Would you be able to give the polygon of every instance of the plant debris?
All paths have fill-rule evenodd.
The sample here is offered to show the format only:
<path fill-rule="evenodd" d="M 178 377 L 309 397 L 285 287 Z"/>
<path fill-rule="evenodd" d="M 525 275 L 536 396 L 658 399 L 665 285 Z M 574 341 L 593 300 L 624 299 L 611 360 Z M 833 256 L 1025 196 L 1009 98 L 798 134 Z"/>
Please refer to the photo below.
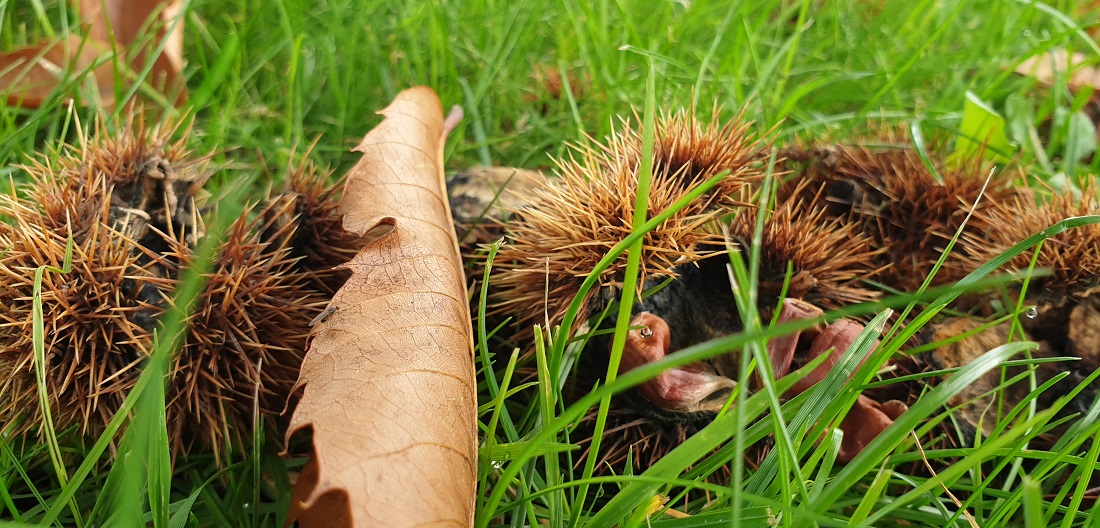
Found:
<path fill-rule="evenodd" d="M 113 130 L 101 122 L 77 146 L 64 146 L 53 156 L 38 158 L 25 168 L 32 181 L 24 196 L 14 193 L 0 197 L 0 214 L 12 220 L 0 225 L 0 241 L 7 249 L 0 261 L 0 406 L 8 417 L 6 434 L 36 433 L 42 423 L 36 392 L 31 326 L 35 323 L 31 305 L 34 270 L 43 265 L 61 267 L 70 237 L 74 246 L 71 273 L 43 276 L 46 382 L 53 419 L 59 430 L 75 428 L 79 435 L 97 435 L 119 408 L 152 351 L 157 319 L 167 308 L 183 270 L 192 264 L 196 244 L 206 236 L 200 192 L 208 174 L 204 160 L 186 151 L 186 131 L 126 122 Z M 243 446 L 252 435 L 253 408 L 273 417 L 281 414 L 295 382 L 309 330 L 308 323 L 323 310 L 327 296 L 311 282 L 301 254 L 306 247 L 331 246 L 348 241 L 340 238 L 314 239 L 317 233 L 298 228 L 328 221 L 293 209 L 294 201 L 272 199 L 252 206 L 223 236 L 181 348 L 173 359 L 167 391 L 169 435 L 175 455 L 197 448 L 219 452 L 229 443 Z M 322 188 L 326 174 L 300 171 L 290 175 L 291 187 Z M 328 190 L 315 194 L 323 200 L 336 197 Z"/>
<path fill-rule="evenodd" d="M 40 106 L 60 91 L 80 93 L 82 101 L 111 106 L 115 104 L 116 89 L 127 88 L 137 82 L 146 82 L 178 106 L 186 99 L 187 91 L 183 76 L 183 45 L 182 0 L 79 0 L 78 11 L 87 35 L 83 37 L 71 34 L 8 52 L 0 52 L 0 92 L 6 96 L 7 104 L 32 108 Z M 84 85 L 86 76 L 92 89 L 87 91 L 76 90 Z M 149 77 L 140 78 L 148 63 Z M 117 79 L 123 79 L 123 86 L 116 86 Z M 122 60 L 113 60 L 114 55 Z"/>
<path fill-rule="evenodd" d="M 290 519 L 302 526 L 351 526 L 470 525 L 473 520 L 477 468 L 476 385 L 473 361 L 473 344 L 462 263 L 444 187 L 443 160 L 444 120 L 438 96 L 427 87 L 403 90 L 382 113 L 387 119 L 365 136 L 356 150 L 364 155 L 348 175 L 342 206 L 345 229 L 371 239 L 345 267 L 352 275 L 329 303 L 335 309 L 313 327 L 313 341 L 305 358 L 298 383 L 303 392 L 286 435 L 308 428 L 312 431 L 313 458 L 295 486 Z"/>

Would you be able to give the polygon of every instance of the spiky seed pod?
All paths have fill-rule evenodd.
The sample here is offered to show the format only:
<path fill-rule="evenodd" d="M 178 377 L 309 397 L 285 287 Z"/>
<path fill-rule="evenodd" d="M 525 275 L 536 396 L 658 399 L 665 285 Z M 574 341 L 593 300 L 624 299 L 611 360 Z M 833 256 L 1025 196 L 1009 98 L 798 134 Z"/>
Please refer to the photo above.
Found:
<path fill-rule="evenodd" d="M 89 425 L 106 423 L 125 396 L 127 375 L 149 354 L 148 329 L 142 322 L 151 320 L 148 315 L 159 313 L 160 307 L 149 303 L 142 289 L 156 275 L 138 262 L 139 256 L 132 251 L 135 243 L 103 222 L 88 222 L 79 238 L 74 234 L 73 268 L 69 274 L 45 273 L 42 284 L 44 315 L 46 380 L 54 422 L 62 430 L 78 424 L 84 432 L 99 429 Z M 46 265 L 62 268 L 68 234 L 49 227 L 45 216 L 25 202 L 6 195 L 0 203 L 0 209 L 14 218 L 14 224 L 0 223 L 0 243 L 7 249 L 0 260 L 0 409 L 8 419 L 6 434 L 20 435 L 41 425 L 34 372 L 32 293 L 36 268 Z M 106 218 L 109 211 L 103 208 L 94 217 Z"/>
<path fill-rule="evenodd" d="M 963 238 L 970 250 L 968 257 L 960 261 L 961 272 L 975 269 L 1016 243 L 1056 223 L 1071 217 L 1096 214 L 1100 208 L 1096 183 L 1089 183 L 1082 189 L 1080 198 L 1069 192 L 1053 193 L 1048 190 L 1037 193 L 1030 189 L 1023 189 L 1011 199 L 994 202 L 975 214 L 975 219 L 988 228 L 965 234 Z M 1051 276 L 1036 278 L 1033 288 L 1054 296 L 1063 296 L 1086 291 L 1100 284 L 1100 225 L 1088 225 L 1060 232 L 1044 242 L 1035 263 L 1038 268 L 1050 269 Z M 1025 251 L 1006 264 L 1006 268 L 1023 272 L 1030 267 L 1033 253 Z"/>
<path fill-rule="evenodd" d="M 69 236 L 75 244 L 70 274 L 45 273 L 43 284 L 46 383 L 57 428 L 76 427 L 80 432 L 95 434 L 114 415 L 139 376 L 141 364 L 150 355 L 156 318 L 166 309 L 183 269 L 193 263 L 193 246 L 202 235 L 202 222 L 192 200 L 202 180 L 200 166 L 188 161 L 180 143 L 168 147 L 165 133 L 153 130 L 110 136 L 103 127 L 76 147 L 63 150 L 56 161 L 42 161 L 27 168 L 33 183 L 26 197 L 0 196 L 0 213 L 12 220 L 0 225 L 0 241 L 7 249 L 0 258 L 0 410 L 7 412 L 6 434 L 23 434 L 37 430 L 41 421 L 37 402 L 32 343 L 32 292 L 34 271 L 42 265 L 61 266 Z M 289 244 L 305 240 L 319 248 L 323 242 L 296 235 L 300 225 L 316 227 L 308 236 L 330 236 L 331 218 L 317 218 L 336 208 L 329 192 L 314 184 L 304 176 L 295 200 L 274 200 L 261 211 L 238 218 L 223 241 L 190 321 L 183 347 L 174 359 L 167 394 L 171 441 L 176 455 L 194 445 L 219 450 L 228 440 L 241 441 L 250 436 L 253 408 L 272 414 L 281 413 L 297 375 L 311 320 L 320 313 L 327 297 L 312 285 L 298 248 Z"/>
<path fill-rule="evenodd" d="M 206 277 L 205 287 L 191 317 L 187 336 L 173 363 L 173 380 L 168 390 L 170 435 L 175 452 L 186 451 L 190 443 L 211 447 L 222 446 L 227 438 L 239 446 L 247 439 L 254 406 L 263 414 L 278 416 L 287 406 L 306 347 L 310 323 L 323 309 L 328 297 L 311 287 L 308 273 L 299 270 L 299 260 L 288 243 L 293 236 L 294 224 L 285 224 L 280 228 L 260 221 L 265 218 L 278 218 L 289 213 L 294 204 L 280 200 L 268 207 L 284 209 L 263 211 L 256 220 L 251 213 L 235 221 L 226 234 L 219 250 L 219 258 Z M 179 262 L 181 270 L 192 264 L 193 256 L 188 246 L 177 245 L 167 256 L 167 262 Z M 272 241 L 263 240 L 273 234 Z"/>
<path fill-rule="evenodd" d="M 1006 264 L 1005 270 L 1023 272 L 1030 268 L 1034 256 L 1036 268 L 1049 270 L 1050 276 L 1035 277 L 1027 287 L 1028 302 L 1037 304 L 1037 312 L 1033 317 L 1021 318 L 1022 325 L 1036 338 L 1047 341 L 1056 349 L 1067 355 L 1081 357 L 1084 363 L 1100 365 L 1100 341 L 1094 329 L 1100 324 L 1100 225 L 1085 225 L 1056 234 L 1044 242 L 1037 255 L 1032 251 L 1025 251 Z M 1013 200 L 996 204 L 982 212 L 982 220 L 995 228 L 967 235 L 966 244 L 973 248 L 970 257 L 959 265 L 963 272 L 975 269 L 1016 243 L 1069 217 L 1100 214 L 1100 201 L 1095 181 L 1091 181 L 1083 187 L 1080 198 L 1069 192 L 1055 193 L 1043 192 L 1044 198 L 1028 189 L 1022 190 Z"/>
<path fill-rule="evenodd" d="M 194 199 L 208 175 L 202 168 L 205 158 L 193 158 L 186 148 L 184 139 L 173 142 L 170 137 L 180 131 L 174 128 L 147 128 L 144 122 L 131 123 L 119 132 L 111 134 L 102 120 L 97 120 L 92 135 L 80 134 L 79 154 L 71 148 L 60 154 L 59 160 L 54 162 L 49 159 L 33 160 L 27 169 L 37 183 L 49 185 L 54 192 L 36 192 L 44 217 L 48 219 L 50 227 L 57 230 L 72 221 L 75 236 L 97 220 L 101 200 L 109 199 L 111 224 L 125 228 L 129 237 L 137 241 L 154 241 L 161 236 L 149 232 L 149 226 L 166 233 L 177 232 L 191 244 L 201 235 L 201 223 L 197 221 Z"/>
<path fill-rule="evenodd" d="M 558 179 L 539 184 L 526 200 L 530 207 L 515 211 L 515 218 L 508 227 L 508 242 L 501 250 L 494 265 L 497 309 L 516 315 L 521 328 L 542 320 L 547 311 L 552 325 L 560 320 L 566 307 L 597 262 L 632 230 L 641 146 L 640 132 L 636 123 L 626 121 L 623 130 L 612 135 L 604 145 L 591 141 L 575 148 L 568 158 L 556 160 Z M 653 176 L 649 194 L 649 216 L 666 209 L 699 183 L 728 169 L 732 172 L 712 191 L 689 204 L 643 238 L 639 285 L 648 277 L 675 276 L 675 267 L 710 256 L 715 250 L 704 245 L 721 239 L 711 224 L 727 204 L 735 203 L 743 187 L 760 179 L 765 171 L 759 159 L 763 143 L 748 131 L 749 124 L 738 117 L 725 126 L 714 120 L 704 126 L 690 112 L 663 116 L 657 124 Z M 620 280 L 627 259 L 625 254 L 600 276 L 602 286 L 615 286 Z M 587 317 L 590 302 L 586 302 L 579 319 Z"/>
<path fill-rule="evenodd" d="M 822 190 L 810 196 L 800 186 L 776 207 L 766 220 L 763 228 L 760 255 L 760 278 L 757 286 L 761 302 L 765 306 L 776 307 L 786 282 L 786 297 L 800 298 L 827 310 L 876 299 L 880 292 L 862 283 L 879 272 L 875 267 L 877 258 L 885 249 L 875 248 L 870 237 L 851 223 L 827 215 Z M 737 215 L 730 225 L 729 231 L 732 238 L 746 249 L 751 244 L 757 221 L 758 209 L 748 209 Z"/>
<path fill-rule="evenodd" d="M 264 213 L 268 218 L 268 231 L 281 228 L 288 223 L 294 224 L 294 228 L 284 231 L 291 239 L 289 243 L 293 255 L 301 257 L 300 269 L 307 273 L 314 287 L 330 296 L 344 284 L 351 273 L 339 266 L 350 261 L 367 242 L 364 238 L 343 228 L 343 214 L 340 210 L 339 201 L 340 190 L 343 186 L 343 177 L 331 182 L 331 173 L 318 167 L 307 160 L 288 166 L 286 177 L 286 190 L 268 199 L 269 204 Z M 274 205 L 273 201 L 293 204 L 290 208 Z M 274 233 L 268 233 L 264 239 L 274 240 Z"/>
<path fill-rule="evenodd" d="M 151 331 L 172 283 L 157 261 L 155 248 L 187 243 L 202 226 L 194 222 L 193 195 L 202 178 L 197 164 L 188 162 L 181 143 L 168 143 L 169 131 L 138 128 L 136 132 L 107 136 L 104 125 L 98 125 L 95 135 L 56 153 L 56 160 L 36 162 L 26 168 L 31 180 L 26 199 L 13 194 L 0 199 L 0 213 L 12 222 L 0 224 L 0 242 L 6 250 L 0 259 L 0 406 L 13 418 L 29 410 L 11 433 L 34 431 L 41 422 L 35 391 L 32 339 L 32 293 L 35 270 L 44 264 L 61 268 L 67 241 L 71 235 L 74 247 L 71 273 L 65 274 L 46 273 L 43 278 L 46 381 L 55 423 L 61 430 L 77 424 L 82 432 L 93 432 L 112 417 L 134 380 L 141 362 L 151 351 Z"/>
<path fill-rule="evenodd" d="M 723 179 L 701 201 L 701 208 L 742 206 L 740 190 L 746 185 L 757 182 L 765 171 L 761 150 L 763 146 L 750 130 L 751 123 L 743 119 L 743 110 L 724 123 L 718 119 L 722 109 L 716 105 L 712 110 L 712 119 L 706 123 L 699 122 L 694 112 L 681 111 L 661 114 L 656 119 L 653 153 L 654 175 L 668 178 L 671 185 L 679 184 L 689 190 L 725 170 L 730 170 L 732 177 Z M 609 139 L 610 146 L 604 151 L 609 159 L 621 162 L 636 171 L 642 155 L 642 129 L 628 120 L 623 120 L 621 134 L 613 134 Z M 634 123 L 640 123 L 640 119 L 635 118 Z"/>
<path fill-rule="evenodd" d="M 803 191 L 813 193 L 819 188 L 825 188 L 829 214 L 854 223 L 873 240 L 875 245 L 887 249 L 877 258 L 876 265 L 882 270 L 878 277 L 886 285 L 902 291 L 915 291 L 924 281 L 975 203 L 978 210 L 1011 197 L 1011 192 L 1000 178 L 989 185 L 982 200 L 977 200 L 992 166 L 979 160 L 971 160 L 956 166 L 939 159 L 931 160 L 943 181 L 938 180 L 906 138 L 897 131 L 884 131 L 876 137 L 835 146 L 785 150 L 785 154 L 793 160 L 807 162 L 807 167 L 793 181 L 809 180 L 814 183 Z M 937 274 L 934 284 L 950 283 L 962 278 L 955 267 L 946 267 Z M 988 228 L 980 220 L 972 219 L 966 231 L 983 232 Z M 949 259 L 963 258 L 968 247 L 956 245 Z M 792 182 L 781 194 L 788 195 L 794 191 Z"/>

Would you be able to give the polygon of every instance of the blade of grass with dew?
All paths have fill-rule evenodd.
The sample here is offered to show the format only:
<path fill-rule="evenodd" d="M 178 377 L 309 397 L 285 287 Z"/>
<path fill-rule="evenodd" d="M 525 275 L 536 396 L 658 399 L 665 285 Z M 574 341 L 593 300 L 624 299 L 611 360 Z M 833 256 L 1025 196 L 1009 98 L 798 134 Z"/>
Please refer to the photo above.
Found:
<path fill-rule="evenodd" d="M 1020 321 L 1020 315 L 1024 313 L 1023 308 L 1024 302 L 1028 295 L 1029 288 L 1037 265 L 1038 259 L 1045 241 L 1040 241 L 1035 247 L 1028 267 L 1024 274 L 1023 280 L 1021 284 L 1014 310 L 1008 314 L 1011 322 L 1008 340 L 1013 341 L 1017 335 L 1026 336 Z M 1022 459 L 1017 459 L 1004 483 L 1000 488 L 1006 492 L 1014 487 L 1016 477 L 1023 471 L 1022 464 Z M 1029 390 L 1032 395 L 1036 392 L 1037 379 L 1035 366 L 1029 366 L 1028 375 Z M 1038 400 L 1033 397 L 1028 405 L 1029 416 L 1033 416 L 1038 410 Z M 1022 448 L 1026 449 L 1029 446 L 1025 444 Z M 1029 360 L 1032 355 L 1028 354 Z"/>
<path fill-rule="evenodd" d="M 1017 2 L 1024 5 L 1030 6 L 1048 15 L 1053 19 L 1057 21 L 1073 32 L 1096 56 L 1100 56 L 1100 45 L 1079 25 L 1071 18 L 1065 14 L 1044 2 L 1033 0 L 1014 0 Z"/>
<path fill-rule="evenodd" d="M 955 283 L 954 287 L 937 297 L 927 308 L 918 315 L 898 333 L 889 338 L 901 342 L 905 342 L 930 321 L 948 304 L 956 299 L 963 292 L 977 283 L 985 276 L 1000 268 L 1024 251 L 1045 240 L 1071 229 L 1088 225 L 1100 224 L 1100 215 L 1089 215 L 1069 218 L 1055 223 L 1048 227 L 1011 246 Z M 906 317 L 907 313 L 903 312 L 902 318 Z"/>
<path fill-rule="evenodd" d="M 636 175 L 637 186 L 633 211 L 633 232 L 640 232 L 647 222 L 650 186 L 652 178 L 656 107 L 656 69 L 651 60 L 648 71 L 643 122 L 641 157 Z M 634 304 L 635 289 L 638 279 L 643 247 L 642 240 L 638 239 L 628 247 L 626 267 L 622 281 L 622 293 L 608 365 L 605 377 L 606 383 L 613 383 L 618 373 Z M 599 454 L 611 400 L 611 394 L 601 399 L 588 453 L 582 475 L 582 483 L 592 477 Z M 573 506 L 570 524 L 576 526 L 587 499 L 588 487 L 586 482 L 579 487 L 576 502 Z"/>
<path fill-rule="evenodd" d="M 483 456 L 490 457 L 492 461 L 505 461 L 512 460 L 528 446 L 528 441 L 521 440 L 516 442 L 503 444 L 497 444 L 493 445 L 491 450 L 483 448 L 479 451 L 479 456 Z M 579 445 L 557 442 L 548 442 L 546 443 L 538 444 L 536 448 L 540 455 L 556 454 L 579 449 Z"/>
<path fill-rule="evenodd" d="M 486 438 L 487 447 L 496 442 L 496 429 L 498 422 L 503 426 L 507 440 L 511 442 L 519 441 L 519 434 L 509 413 L 503 412 L 504 402 L 508 395 L 501 396 L 501 387 L 497 379 L 488 345 L 489 338 L 486 325 L 488 292 L 492 267 L 504 239 L 499 239 L 490 246 L 485 261 L 478 301 L 477 319 L 475 329 L 477 333 L 477 347 L 489 394 L 494 408 Z M 504 386 L 507 387 L 511 374 L 514 370 L 518 355 L 513 353 L 506 368 Z M 479 489 L 486 489 L 484 479 L 488 472 L 486 467 L 482 467 L 483 477 Z M 478 460 L 490 460 L 482 457 Z"/>

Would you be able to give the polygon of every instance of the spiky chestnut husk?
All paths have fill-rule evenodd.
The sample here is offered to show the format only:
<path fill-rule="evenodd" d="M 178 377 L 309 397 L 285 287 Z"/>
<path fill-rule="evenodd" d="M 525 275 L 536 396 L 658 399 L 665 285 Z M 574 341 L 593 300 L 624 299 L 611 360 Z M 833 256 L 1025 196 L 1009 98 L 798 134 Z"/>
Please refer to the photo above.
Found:
<path fill-rule="evenodd" d="M 1036 268 L 1049 270 L 1050 275 L 1032 278 L 1027 290 L 1027 302 L 1037 304 L 1037 312 L 1034 317 L 1021 318 L 1021 323 L 1036 338 L 1046 341 L 1067 355 L 1082 357 L 1083 361 L 1100 363 L 1100 338 L 1094 330 L 1100 323 L 1100 225 L 1085 225 L 1058 233 L 1044 241 L 1037 256 L 1033 251 L 1026 251 L 1015 257 L 1005 265 L 1005 270 L 1023 273 L 1031 267 L 1033 257 Z M 982 221 L 996 228 L 966 235 L 966 245 L 974 247 L 970 258 L 960 263 L 961 271 L 969 271 L 978 267 L 1018 242 L 1067 218 L 1100 213 L 1100 200 L 1095 180 L 1082 187 L 1080 198 L 1069 192 L 1053 193 L 1048 190 L 1040 193 L 1024 188 L 1012 200 L 997 204 L 982 211 Z"/>
<path fill-rule="evenodd" d="M 265 239 L 272 241 L 279 238 L 274 231 L 281 230 L 287 239 L 293 256 L 300 257 L 299 269 L 307 274 L 313 287 L 330 297 L 350 278 L 350 272 L 340 266 L 351 260 L 368 240 L 343 228 L 343 214 L 340 208 L 339 199 L 345 178 L 332 179 L 329 171 L 320 168 L 306 158 L 296 164 L 287 165 L 284 190 L 268 198 L 264 215 L 268 218 Z M 284 229 L 287 224 L 293 224 L 293 228 Z"/>
<path fill-rule="evenodd" d="M 810 183 L 804 181 L 768 214 L 763 227 L 760 251 L 758 294 L 762 307 L 777 307 L 785 283 L 787 288 L 785 296 L 802 299 L 826 310 L 837 309 L 851 304 L 873 300 L 881 293 L 864 282 L 880 271 L 875 267 L 877 258 L 885 249 L 875 248 L 871 238 L 853 224 L 827 214 L 823 188 L 811 195 L 805 187 Z M 736 216 L 729 226 L 730 237 L 747 252 L 753 238 L 759 213 L 758 209 L 746 209 Z"/>
<path fill-rule="evenodd" d="M 806 190 L 812 194 L 819 188 L 825 188 L 829 214 L 853 223 L 873 240 L 875 245 L 887 249 L 875 260 L 879 280 L 891 288 L 902 291 L 916 291 L 922 284 L 976 202 L 976 212 L 1012 197 L 1012 192 L 1005 183 L 1006 179 L 996 177 L 986 189 L 982 200 L 978 200 L 992 165 L 977 159 L 951 163 L 935 158 L 929 160 L 941 177 L 940 182 L 901 130 L 885 130 L 872 137 L 836 145 L 785 149 L 783 154 L 791 160 L 791 166 L 804 162 L 805 168 L 780 194 L 792 194 L 797 182 L 807 180 L 813 182 Z M 963 278 L 956 266 L 946 266 L 935 276 L 933 284 L 948 284 Z M 990 228 L 979 217 L 970 219 L 966 232 L 985 232 Z M 948 260 L 965 258 L 970 246 L 956 244 Z"/>
<path fill-rule="evenodd" d="M 140 362 L 151 352 L 149 335 L 163 306 L 163 292 L 172 282 L 158 262 L 157 249 L 194 239 L 201 226 L 187 220 L 194 217 L 193 194 L 203 179 L 199 165 L 188 161 L 182 142 L 169 143 L 170 132 L 137 126 L 135 131 L 109 135 L 104 124 L 97 124 L 95 135 L 25 168 L 32 181 L 26 199 L 13 194 L 0 200 L 0 211 L 12 224 L 0 224 L 0 242 L 8 249 L 0 259 L 0 373 L 0 405 L 22 433 L 40 424 L 37 414 L 21 421 L 13 419 L 28 409 L 38 412 L 33 373 L 31 296 L 35 270 L 42 265 L 61 267 L 68 238 L 73 237 L 73 271 L 66 275 L 45 273 L 43 283 L 47 382 L 55 421 L 62 428 L 78 424 L 84 433 L 109 420 L 128 389 L 127 379 L 134 378 Z"/>
<path fill-rule="evenodd" d="M 200 168 L 187 161 L 180 142 L 166 149 L 168 133 L 147 130 L 111 136 L 101 129 L 78 148 L 63 150 L 57 162 L 41 162 L 28 168 L 34 183 L 27 198 L 4 197 L 0 207 L 14 222 L 0 226 L 0 235 L 11 249 L 0 258 L 0 321 L 0 372 L 0 404 L 10 418 L 10 433 L 28 433 L 40 427 L 31 353 L 31 291 L 35 269 L 44 264 L 60 267 L 70 231 L 75 244 L 72 273 L 45 275 L 43 294 L 46 330 L 46 377 L 55 423 L 61 430 L 74 426 L 82 433 L 98 433 L 120 406 L 152 348 L 152 330 L 171 297 L 181 270 L 192 261 L 191 247 L 203 230 L 191 200 L 202 180 Z M 280 413 L 295 379 L 310 321 L 321 309 L 323 298 L 311 287 L 285 242 L 293 239 L 294 223 L 278 228 L 259 219 L 281 216 L 270 210 L 237 219 L 227 234 L 190 322 L 184 345 L 173 361 L 167 411 L 175 454 L 195 444 L 208 448 L 222 448 L 228 435 L 239 441 L 251 428 L 253 406 L 267 413 Z"/>
<path fill-rule="evenodd" d="M 243 445 L 249 439 L 254 408 L 269 416 L 278 416 L 287 408 L 306 347 L 311 321 L 323 310 L 328 298 L 312 286 L 309 274 L 299 268 L 300 259 L 288 243 L 295 225 L 287 224 L 276 230 L 274 240 L 264 240 L 273 233 L 271 221 L 260 224 L 262 218 L 278 217 L 290 211 L 270 211 L 272 207 L 290 208 L 292 204 L 276 201 L 254 219 L 249 214 L 234 222 L 225 235 L 214 266 L 206 276 L 205 286 L 190 320 L 186 340 L 174 359 L 172 379 L 168 391 L 170 435 L 176 452 L 181 452 L 195 445 L 219 448 L 228 438 L 236 445 Z M 178 262 L 181 270 L 192 264 L 193 256 L 188 246 L 178 244 L 167 256 L 167 262 Z"/>
<path fill-rule="evenodd" d="M 99 430 L 93 425 L 107 422 L 123 399 L 128 386 L 124 381 L 149 353 L 148 326 L 160 311 L 153 296 L 159 291 L 157 272 L 139 262 L 140 255 L 133 252 L 136 242 L 102 222 L 88 222 L 85 217 L 80 235 L 73 234 L 75 242 L 72 271 L 65 275 L 46 273 L 41 284 L 44 310 L 46 382 L 54 421 L 62 430 L 77 424 L 83 432 Z M 7 249 L 0 259 L 0 391 L 0 407 L 7 421 L 6 433 L 18 435 L 36 429 L 42 421 L 36 394 L 32 340 L 32 297 L 35 269 L 44 265 L 62 268 L 69 229 L 55 230 L 45 224 L 52 223 L 30 204 L 7 196 L 0 203 L 3 213 L 13 216 L 14 224 L 0 224 L 0 243 Z M 108 210 L 102 209 L 92 217 L 106 218 Z"/>
<path fill-rule="evenodd" d="M 1026 238 L 1061 221 L 1071 217 L 1097 214 L 1100 210 L 1100 189 L 1094 181 L 1084 185 L 1079 197 L 1069 192 L 1058 193 L 1047 190 L 1022 189 L 1010 199 L 993 202 L 974 215 L 975 219 L 988 228 L 964 234 L 963 239 L 967 246 L 973 246 L 968 257 L 960 262 L 961 272 L 974 269 Z M 1036 267 L 1051 270 L 1051 276 L 1034 278 L 1030 289 L 1054 296 L 1063 296 L 1083 292 L 1100 285 L 1100 225 L 1086 225 L 1061 232 L 1044 241 L 1035 262 Z M 1005 268 L 1022 272 L 1030 267 L 1034 251 L 1025 251 L 1008 262 Z"/>
<path fill-rule="evenodd" d="M 507 244 L 501 249 L 494 264 L 495 305 L 498 310 L 515 315 L 521 328 L 542 321 L 547 313 L 551 324 L 558 323 L 587 275 L 604 256 L 632 230 L 642 138 L 636 121 L 624 120 L 623 128 L 602 144 L 591 140 L 575 147 L 569 157 L 556 160 L 558 179 L 542 183 L 524 200 L 531 205 L 517 211 L 508 229 Z M 721 213 L 738 202 L 743 188 L 761 178 L 765 170 L 760 156 L 764 143 L 749 131 L 750 124 L 738 116 L 724 126 L 716 118 L 705 124 L 697 120 L 693 113 L 682 112 L 660 116 L 656 124 L 653 176 L 649 194 L 649 217 L 667 208 L 697 185 L 727 169 L 731 172 L 712 190 L 689 204 L 643 238 L 639 284 L 645 284 L 646 278 L 674 276 L 676 267 L 713 255 L 721 237 L 711 224 Z M 625 253 L 600 278 L 601 287 L 619 284 L 626 261 Z M 578 321 L 588 317 L 595 291 L 584 302 Z"/>

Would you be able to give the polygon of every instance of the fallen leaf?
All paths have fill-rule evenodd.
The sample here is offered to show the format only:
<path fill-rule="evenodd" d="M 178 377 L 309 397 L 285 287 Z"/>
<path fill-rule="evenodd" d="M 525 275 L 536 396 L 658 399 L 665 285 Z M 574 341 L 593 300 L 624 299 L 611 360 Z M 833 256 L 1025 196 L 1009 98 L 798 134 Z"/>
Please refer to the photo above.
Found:
<path fill-rule="evenodd" d="M 182 14 L 183 0 L 79 0 L 80 17 L 88 32 L 90 38 L 108 45 L 114 42 L 121 54 L 129 58 L 129 62 L 134 71 L 140 73 L 146 66 L 149 57 L 164 43 L 163 51 L 155 58 L 148 82 L 159 91 L 178 104 L 186 98 L 186 88 L 181 74 L 183 66 L 183 20 L 176 21 Z M 150 35 L 150 29 L 156 29 L 155 35 Z"/>
<path fill-rule="evenodd" d="M 6 95 L 7 104 L 31 108 L 41 105 L 70 78 L 76 79 L 85 74 L 91 74 L 101 103 L 108 106 L 115 104 L 115 63 L 107 53 L 114 48 L 133 71 L 123 73 L 122 77 L 132 79 L 144 70 L 148 59 L 164 44 L 161 53 L 157 54 L 146 81 L 178 105 L 185 100 L 187 92 L 182 74 L 183 58 L 183 22 L 179 18 L 182 14 L 182 0 L 80 0 L 78 6 L 86 32 L 86 38 L 73 34 L 51 41 L 0 54 L 0 88 Z M 148 33 L 155 28 L 155 34 Z"/>
<path fill-rule="evenodd" d="M 0 54 L 0 89 L 5 92 L 6 104 L 12 106 L 39 107 L 67 77 L 77 78 L 85 73 L 90 72 L 101 98 L 113 98 L 113 77 L 109 60 L 92 69 L 98 59 L 106 50 L 96 42 L 84 40 L 74 35 L 70 35 L 59 40 L 39 44 Z"/>
<path fill-rule="evenodd" d="M 1073 89 L 1079 89 L 1085 87 L 1100 89 L 1100 69 L 1094 66 L 1085 66 L 1089 58 L 1083 53 L 1069 53 L 1063 49 L 1057 49 L 1030 57 L 1016 67 L 1015 72 L 1027 76 L 1031 77 L 1044 84 L 1051 85 L 1055 83 L 1057 75 L 1068 75 L 1067 84 Z"/>
<path fill-rule="evenodd" d="M 387 118 L 355 148 L 364 155 L 349 175 L 344 196 L 344 229 L 364 235 L 391 229 L 368 244 L 348 265 L 353 275 L 331 300 L 335 310 L 314 328 L 314 341 L 304 360 L 298 384 L 304 390 L 287 434 L 312 427 L 315 466 L 305 473 L 295 486 L 291 517 L 303 526 L 469 526 L 473 520 L 476 477 L 476 404 L 472 338 L 463 271 L 446 196 L 442 163 L 444 125 L 440 101 L 432 90 L 420 86 L 402 92 L 382 113 Z"/>

